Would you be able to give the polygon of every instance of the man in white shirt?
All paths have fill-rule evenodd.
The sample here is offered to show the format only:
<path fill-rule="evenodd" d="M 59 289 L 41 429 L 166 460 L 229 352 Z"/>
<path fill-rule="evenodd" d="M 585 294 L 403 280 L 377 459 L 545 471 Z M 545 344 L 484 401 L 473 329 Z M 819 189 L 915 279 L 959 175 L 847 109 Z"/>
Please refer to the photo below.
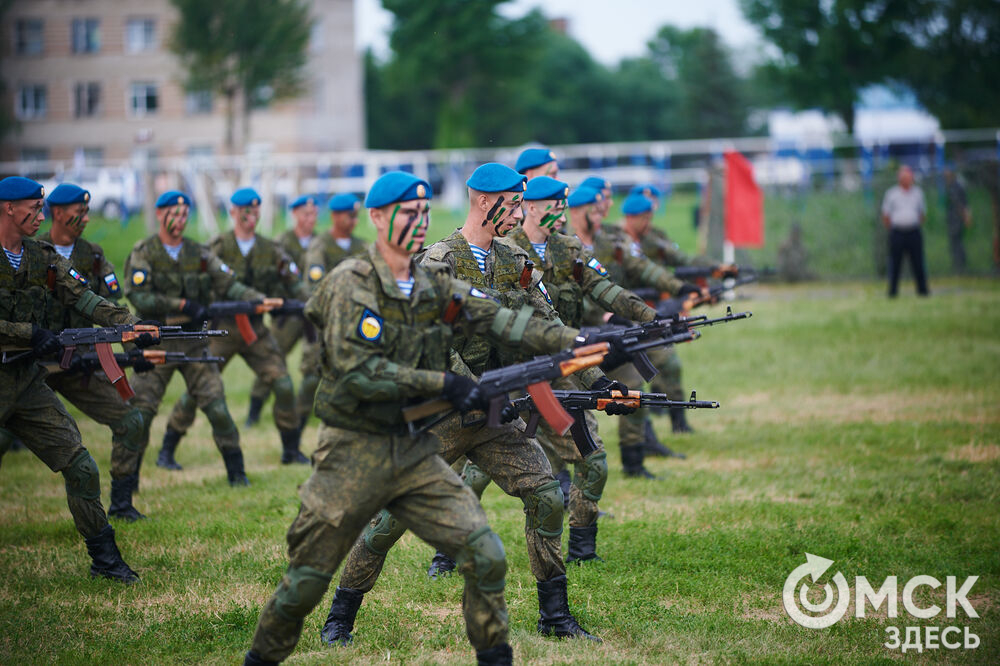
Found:
<path fill-rule="evenodd" d="M 925 269 L 923 243 L 921 228 L 926 216 L 926 207 L 922 190 L 913 184 L 913 173 L 909 166 L 901 166 L 898 173 L 898 185 L 892 187 L 885 194 L 882 205 L 882 220 L 889 233 L 889 297 L 894 298 L 897 294 L 899 277 L 904 255 L 909 257 L 916 282 L 918 295 L 929 296 Z"/>

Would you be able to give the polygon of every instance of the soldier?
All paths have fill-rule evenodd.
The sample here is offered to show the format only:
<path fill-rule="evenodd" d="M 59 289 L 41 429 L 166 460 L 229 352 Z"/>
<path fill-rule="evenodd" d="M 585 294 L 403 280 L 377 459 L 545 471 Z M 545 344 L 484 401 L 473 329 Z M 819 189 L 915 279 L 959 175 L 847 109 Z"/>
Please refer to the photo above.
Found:
<path fill-rule="evenodd" d="M 137 487 L 142 450 L 142 416 L 137 408 L 127 405 L 103 373 L 95 373 L 90 377 L 77 373 L 58 372 L 48 375 L 46 383 L 90 418 L 112 430 L 110 515 L 131 522 L 145 517 L 132 505 L 132 496 Z M 39 237 L 41 241 L 52 243 L 55 249 L 86 281 L 88 290 L 110 301 L 118 301 L 123 294 L 113 266 L 107 259 L 101 247 L 80 237 L 89 222 L 90 193 L 76 185 L 64 183 L 57 186 L 47 198 L 52 217 L 52 229 Z M 49 314 L 54 330 L 90 327 L 92 322 L 75 310 L 55 303 L 55 310 Z M 136 370 L 152 369 L 152 363 Z"/>
<path fill-rule="evenodd" d="M 279 663 L 293 651 L 308 613 L 322 598 L 334 573 L 371 516 L 385 507 L 405 527 L 455 558 L 465 579 L 463 606 L 468 635 L 480 664 L 511 664 L 513 655 L 508 642 L 506 605 L 503 596 L 506 562 L 503 547 L 474 496 L 436 454 L 436 438 L 427 434 L 409 437 L 400 412 L 409 400 L 442 395 L 462 411 L 483 407 L 476 381 L 446 371 L 453 329 L 485 334 L 497 343 L 548 351 L 570 345 L 572 330 L 532 318 L 521 325 L 516 313 L 502 308 L 478 289 L 413 262 L 412 255 L 421 249 L 429 223 L 430 184 L 402 171 L 383 174 L 371 188 L 365 203 L 376 232 L 376 243 L 364 254 L 345 260 L 321 281 L 307 306 L 307 314 L 319 329 L 323 350 L 322 376 L 314 408 L 322 423 L 311 477 L 300 487 L 301 508 L 288 533 L 290 567 L 264 608 L 245 664 Z M 448 323 L 442 318 L 455 293 L 464 296 L 463 311 Z"/>
<path fill-rule="evenodd" d="M 183 236 L 187 224 L 190 207 L 190 197 L 178 191 L 167 191 L 157 199 L 155 212 L 159 225 L 158 233 L 138 242 L 126 260 L 125 271 L 125 293 L 141 316 L 162 318 L 181 315 L 190 319 L 188 327 L 200 329 L 207 318 L 207 304 L 220 299 L 243 300 L 261 300 L 264 295 L 236 281 L 232 271 L 206 247 Z M 220 369 L 214 363 L 164 364 L 149 372 L 136 376 L 133 385 L 136 396 L 133 403 L 143 415 L 142 451 L 148 443 L 150 427 L 173 373 L 178 370 L 184 378 L 189 396 L 205 414 L 211 424 L 214 440 L 222 456 L 230 486 L 250 485 L 245 473 L 238 431 L 227 409 Z M 192 345 L 167 342 L 162 345 L 167 351 L 183 351 L 196 355 L 208 352 L 208 342 Z M 169 443 L 165 438 L 164 447 L 157 462 L 158 466 L 176 465 L 172 454 L 177 442 Z"/>
<path fill-rule="evenodd" d="M 77 529 L 83 537 L 92 560 L 91 577 L 101 576 L 129 584 L 139 581 L 139 577 L 123 560 L 115 542 L 114 533 L 101 503 L 100 478 L 96 463 L 82 443 L 79 430 L 65 408 L 45 382 L 46 374 L 36 358 L 52 356 L 60 351 L 61 346 L 51 327 L 63 325 L 49 318 L 57 308 L 72 309 L 93 322 L 103 325 L 131 324 L 138 321 L 129 311 L 110 302 L 88 288 L 86 279 L 48 243 L 31 240 L 45 217 L 42 211 L 44 190 L 39 183 L 21 176 L 0 180 L 0 243 L 5 253 L 0 262 L 0 346 L 30 346 L 34 354 L 0 365 L 0 430 L 18 438 L 53 471 L 63 474 L 68 506 Z"/>
<path fill-rule="evenodd" d="M 522 151 L 515 164 L 515 170 L 526 177 L 529 181 L 537 176 L 546 176 L 557 179 L 559 171 L 558 163 L 555 154 L 547 148 L 530 148 Z"/>
<path fill-rule="evenodd" d="M 306 285 L 312 292 L 324 276 L 346 258 L 363 253 L 369 245 L 353 234 L 359 218 L 361 202 L 353 193 L 342 193 L 332 197 L 328 204 L 331 220 L 330 233 L 317 236 L 306 251 L 303 265 L 308 267 L 306 271 Z M 315 393 L 319 382 L 320 348 L 318 341 L 307 341 L 303 345 L 301 364 L 302 379 L 297 409 L 300 421 L 304 425 L 312 411 Z"/>
<path fill-rule="evenodd" d="M 525 508 L 525 537 L 532 572 L 536 576 L 539 610 L 538 630 L 545 635 L 583 637 L 600 641 L 580 627 L 568 608 L 566 570 L 561 554 L 563 496 L 558 482 L 553 478 L 549 461 L 535 440 L 525 437 L 523 421 L 488 429 L 481 418 L 477 425 L 463 427 L 463 419 L 455 415 L 432 430 L 440 441 L 440 454 L 447 463 L 454 463 L 464 454 L 489 476 L 481 486 L 468 477 L 465 481 L 480 494 L 491 476 L 506 493 L 521 498 Z M 512 331 L 518 331 L 535 319 L 535 307 L 549 310 L 556 330 L 564 330 L 546 301 L 544 284 L 522 288 L 518 282 L 525 269 L 526 255 L 518 248 L 495 241 L 510 231 L 523 215 L 521 208 L 525 178 L 502 164 L 490 163 L 478 167 L 467 181 L 471 207 L 463 227 L 426 250 L 420 264 L 470 283 L 476 292 L 495 299 L 510 310 Z M 403 534 L 406 526 L 384 511 L 365 531 L 362 539 L 354 545 L 343 571 L 322 636 L 329 645 L 345 645 L 351 640 L 354 618 L 364 596 L 375 584 L 389 549 Z M 500 350 L 479 332 L 453 340 L 451 371 L 471 378 L 501 364 Z M 433 576 L 454 569 L 456 560 L 446 549 L 439 549 L 429 573 Z M 509 349 L 507 359 L 516 356 Z"/>
<path fill-rule="evenodd" d="M 277 243 L 292 259 L 298 268 L 305 266 L 305 252 L 315 236 L 314 231 L 318 215 L 317 198 L 311 195 L 302 195 L 289 205 L 295 224 L 277 239 Z M 305 321 L 303 317 L 292 315 L 272 315 L 271 332 L 277 344 L 282 357 L 286 358 L 297 341 L 303 336 Z M 270 393 L 270 387 L 257 376 L 251 390 L 250 401 L 246 425 L 253 426 L 259 421 L 261 410 Z"/>
<path fill-rule="evenodd" d="M 305 301 L 307 294 L 297 265 L 274 241 L 256 234 L 256 227 L 260 214 L 260 195 L 252 188 L 241 188 L 232 195 L 230 216 L 233 221 L 233 230 L 212 240 L 208 247 L 225 265 L 230 267 L 239 282 L 272 298 L 298 298 Z M 275 392 L 273 411 L 275 424 L 279 431 L 282 448 L 281 464 L 308 464 L 308 459 L 300 451 L 301 427 L 297 416 L 293 385 L 277 343 L 263 321 L 263 315 L 249 315 L 256 339 L 249 343 L 240 335 L 214 338 L 208 347 L 212 355 L 224 358 L 223 368 L 237 353 L 244 359 L 257 378 Z M 163 452 L 169 452 L 171 462 L 177 445 L 196 417 L 195 401 L 187 393 L 174 405 L 164 437 Z M 234 332 L 238 326 L 231 317 L 217 320 L 218 327 Z"/>

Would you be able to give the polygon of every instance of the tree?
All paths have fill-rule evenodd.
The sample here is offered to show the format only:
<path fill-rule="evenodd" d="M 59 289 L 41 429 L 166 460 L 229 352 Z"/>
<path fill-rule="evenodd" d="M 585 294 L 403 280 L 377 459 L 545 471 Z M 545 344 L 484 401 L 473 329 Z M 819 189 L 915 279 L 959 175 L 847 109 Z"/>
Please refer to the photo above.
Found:
<path fill-rule="evenodd" d="M 312 23 L 307 2 L 302 0 L 171 0 L 180 15 L 169 44 L 185 68 L 185 87 L 192 91 L 211 91 L 225 98 L 226 118 L 225 147 L 231 151 L 235 148 L 234 128 L 237 109 L 242 117 L 242 145 L 246 144 L 250 136 L 249 123 L 251 110 L 262 101 L 274 101 L 294 97 L 302 91 L 304 84 L 303 70 Z"/>

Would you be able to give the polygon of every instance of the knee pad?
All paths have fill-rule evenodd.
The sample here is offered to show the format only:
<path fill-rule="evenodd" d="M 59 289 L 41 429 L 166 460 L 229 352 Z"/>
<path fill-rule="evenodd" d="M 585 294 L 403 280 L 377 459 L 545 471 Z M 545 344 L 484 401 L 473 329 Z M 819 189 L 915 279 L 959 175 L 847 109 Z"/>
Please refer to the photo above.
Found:
<path fill-rule="evenodd" d="M 601 499 L 608 476 L 607 454 L 602 449 L 589 454 L 582 462 L 575 465 L 575 473 L 573 483 L 587 499 L 596 502 Z"/>
<path fill-rule="evenodd" d="M 505 584 L 505 576 L 507 568 L 503 545 L 498 535 L 487 526 L 483 526 L 472 533 L 467 539 L 466 544 L 459 553 L 456 562 L 460 570 L 467 563 L 472 562 L 472 574 L 476 581 L 476 585 L 479 590 L 485 592 L 492 592 L 503 591 Z"/>
<path fill-rule="evenodd" d="M 272 388 L 276 400 L 284 400 L 290 402 L 294 400 L 294 386 L 291 377 L 286 375 L 273 382 Z"/>
<path fill-rule="evenodd" d="M 145 428 L 145 419 L 143 413 L 136 409 L 131 409 L 127 414 L 117 421 L 111 424 L 111 429 L 128 450 L 136 451 L 140 448 L 140 444 Z"/>
<path fill-rule="evenodd" d="M 99 471 L 96 462 L 87 451 L 83 449 L 62 472 L 65 482 L 67 495 L 87 500 L 100 500 L 100 488 Z"/>
<path fill-rule="evenodd" d="M 477 497 L 481 497 L 491 480 L 489 476 L 480 468 L 471 461 L 467 461 L 462 472 L 462 477 L 465 484 L 471 488 Z"/>
<path fill-rule="evenodd" d="M 219 398 L 206 405 L 203 410 L 211 425 L 214 434 L 224 435 L 236 432 L 236 427 L 230 415 L 224 398 Z"/>
<path fill-rule="evenodd" d="M 540 486 L 524 499 L 525 511 L 527 515 L 528 528 L 533 529 L 540 535 L 544 537 L 555 537 L 560 536 L 563 530 L 564 496 L 558 480 L 554 480 Z"/>
<path fill-rule="evenodd" d="M 289 622 L 298 623 L 319 603 L 329 586 L 332 575 L 307 566 L 290 566 L 278 587 L 274 596 L 276 612 Z"/>
<path fill-rule="evenodd" d="M 371 552 L 384 557 L 399 538 L 403 531 L 401 524 L 387 511 L 383 509 L 374 523 L 369 525 L 363 533 L 363 540 L 365 545 Z"/>
<path fill-rule="evenodd" d="M 187 412 L 193 412 L 198 408 L 195 400 L 189 393 L 184 392 L 175 404 L 177 408 Z"/>

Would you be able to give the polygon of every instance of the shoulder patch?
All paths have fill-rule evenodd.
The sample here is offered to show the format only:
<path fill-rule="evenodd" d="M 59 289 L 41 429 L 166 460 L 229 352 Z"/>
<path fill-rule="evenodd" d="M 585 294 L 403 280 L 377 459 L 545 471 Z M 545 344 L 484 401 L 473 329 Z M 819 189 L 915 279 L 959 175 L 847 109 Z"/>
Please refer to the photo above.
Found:
<path fill-rule="evenodd" d="M 137 269 L 133 271 L 131 278 L 132 283 L 137 286 L 143 285 L 147 278 L 147 271 Z"/>
<path fill-rule="evenodd" d="M 289 262 L 288 270 L 292 275 L 299 276 L 299 269 L 297 265 L 294 261 Z"/>
<path fill-rule="evenodd" d="M 588 261 L 587 266 L 602 276 L 607 276 L 608 272 L 606 268 L 598 261 L 596 257 L 593 257 Z"/>
<path fill-rule="evenodd" d="M 323 266 L 319 264 L 312 264 L 308 270 L 308 278 L 311 283 L 315 283 L 320 281 L 324 274 Z"/>
<path fill-rule="evenodd" d="M 220 269 L 224 272 L 228 274 L 233 275 L 234 273 L 232 269 L 225 263 L 221 261 L 220 265 Z"/>
<path fill-rule="evenodd" d="M 378 342 L 381 336 L 383 320 L 376 314 L 369 309 L 365 308 L 360 319 L 357 330 L 359 336 L 364 340 L 372 342 Z"/>
<path fill-rule="evenodd" d="M 540 279 L 537 284 L 539 290 L 543 295 L 548 303 L 552 306 L 552 301 L 543 282 Z"/>
<path fill-rule="evenodd" d="M 87 279 L 74 268 L 70 267 L 69 271 L 69 275 L 84 284 L 87 284 Z"/>
<path fill-rule="evenodd" d="M 471 287 L 469 294 L 475 297 L 486 299 L 490 299 L 489 295 L 475 287 Z"/>
<path fill-rule="evenodd" d="M 118 294 L 120 290 L 120 286 L 117 278 L 114 272 L 112 272 L 104 276 L 104 281 L 108 289 L 111 294 Z"/>

